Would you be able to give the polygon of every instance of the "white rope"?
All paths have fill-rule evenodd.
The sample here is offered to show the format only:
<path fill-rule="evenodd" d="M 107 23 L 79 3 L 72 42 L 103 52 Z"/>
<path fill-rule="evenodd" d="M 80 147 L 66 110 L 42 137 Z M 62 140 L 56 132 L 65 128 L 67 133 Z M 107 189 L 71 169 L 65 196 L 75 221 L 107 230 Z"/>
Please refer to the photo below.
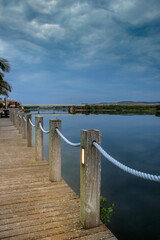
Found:
<path fill-rule="evenodd" d="M 149 180 L 157 182 L 160 182 L 160 176 L 150 174 L 142 172 L 136 170 L 126 166 L 123 164 L 119 162 L 108 154 L 100 145 L 95 142 L 93 142 L 93 145 L 100 151 L 102 155 L 106 158 L 112 163 L 124 171 L 126 171 L 126 172 L 136 176 L 139 177 Z"/>
<path fill-rule="evenodd" d="M 18 115 L 20 119 L 23 118 L 19 115 Z"/>
<path fill-rule="evenodd" d="M 32 122 L 30 118 L 29 121 L 32 127 L 36 127 L 35 126 Z"/>
<path fill-rule="evenodd" d="M 72 146 L 77 147 L 81 146 L 80 145 L 80 143 L 73 143 L 71 142 L 66 138 L 64 136 L 59 130 L 60 129 L 56 128 L 56 131 L 61 138 L 67 143 Z"/>
<path fill-rule="evenodd" d="M 50 132 L 45 130 L 44 129 L 41 124 L 41 122 L 39 122 L 40 130 L 41 128 L 42 132 L 45 132 L 43 133 L 48 134 Z"/>
<path fill-rule="evenodd" d="M 26 119 L 23 115 L 23 119 L 26 123 Z"/>

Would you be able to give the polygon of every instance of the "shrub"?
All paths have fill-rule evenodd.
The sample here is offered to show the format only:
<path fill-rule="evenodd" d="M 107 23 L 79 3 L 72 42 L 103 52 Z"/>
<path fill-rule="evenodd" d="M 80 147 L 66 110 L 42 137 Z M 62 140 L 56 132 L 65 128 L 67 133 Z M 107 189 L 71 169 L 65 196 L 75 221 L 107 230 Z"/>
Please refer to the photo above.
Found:
<path fill-rule="evenodd" d="M 9 107 L 14 104 L 11 102 L 9 102 L 8 107 Z"/>
<path fill-rule="evenodd" d="M 20 108 L 20 104 L 17 102 L 15 102 L 15 108 Z"/>
<path fill-rule="evenodd" d="M 114 210 L 113 210 L 115 206 L 114 202 L 113 204 L 112 202 L 111 206 L 106 209 L 106 198 L 105 198 L 101 196 L 100 199 L 100 217 L 101 221 L 106 225 L 109 221 L 110 223 L 110 219 L 114 212 Z"/>

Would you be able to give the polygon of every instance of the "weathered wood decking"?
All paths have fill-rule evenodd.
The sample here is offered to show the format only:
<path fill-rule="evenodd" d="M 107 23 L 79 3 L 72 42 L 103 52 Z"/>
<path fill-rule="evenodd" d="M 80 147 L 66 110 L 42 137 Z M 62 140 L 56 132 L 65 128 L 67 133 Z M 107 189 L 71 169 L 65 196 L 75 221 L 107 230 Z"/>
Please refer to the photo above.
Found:
<path fill-rule="evenodd" d="M 49 167 L 47 161 L 35 162 L 35 148 L 27 148 L 27 141 L 23 139 L 11 122 L 10 119 L 4 119 L 0 118 L 0 239 L 20 240 L 29 239 L 61 239 L 59 240 L 66 239 L 103 239 L 116 240 L 112 233 L 103 225 L 93 229 L 85 230 L 81 226 L 79 218 L 80 206 L 80 200 L 70 187 L 66 184 L 64 180 L 58 183 L 51 183 L 49 180 Z"/>

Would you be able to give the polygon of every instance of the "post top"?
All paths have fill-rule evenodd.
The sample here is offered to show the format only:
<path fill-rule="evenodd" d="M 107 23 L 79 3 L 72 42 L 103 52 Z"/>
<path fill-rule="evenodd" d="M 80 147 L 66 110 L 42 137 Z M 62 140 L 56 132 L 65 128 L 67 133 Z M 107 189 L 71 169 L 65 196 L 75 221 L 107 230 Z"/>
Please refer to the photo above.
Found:
<path fill-rule="evenodd" d="M 82 131 L 89 132 L 99 132 L 101 130 L 93 129 L 82 129 Z"/>
<path fill-rule="evenodd" d="M 57 121 L 55 122 L 60 121 L 61 121 L 61 120 L 57 118 L 52 118 L 54 119 L 50 119 L 50 121 Z"/>
<path fill-rule="evenodd" d="M 35 118 L 43 118 L 43 116 L 41 115 L 35 115 Z"/>
<path fill-rule="evenodd" d="M 95 129 L 89 129 L 86 131 L 98 131 Z"/>

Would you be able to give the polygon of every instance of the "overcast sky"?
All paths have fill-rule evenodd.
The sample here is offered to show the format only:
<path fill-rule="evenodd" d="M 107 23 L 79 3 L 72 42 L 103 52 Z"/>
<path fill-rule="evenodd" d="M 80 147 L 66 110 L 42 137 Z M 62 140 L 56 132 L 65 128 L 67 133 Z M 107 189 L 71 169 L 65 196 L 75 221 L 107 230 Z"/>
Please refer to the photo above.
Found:
<path fill-rule="evenodd" d="M 11 67 L 11 72 L 5 74 L 5 79 L 10 82 L 13 88 L 10 98 L 18 100 L 24 103 L 87 103 L 110 102 L 127 100 L 138 101 L 160 101 L 160 0 L 53 0 L 0 0 L 0 56 L 9 60 Z"/>

